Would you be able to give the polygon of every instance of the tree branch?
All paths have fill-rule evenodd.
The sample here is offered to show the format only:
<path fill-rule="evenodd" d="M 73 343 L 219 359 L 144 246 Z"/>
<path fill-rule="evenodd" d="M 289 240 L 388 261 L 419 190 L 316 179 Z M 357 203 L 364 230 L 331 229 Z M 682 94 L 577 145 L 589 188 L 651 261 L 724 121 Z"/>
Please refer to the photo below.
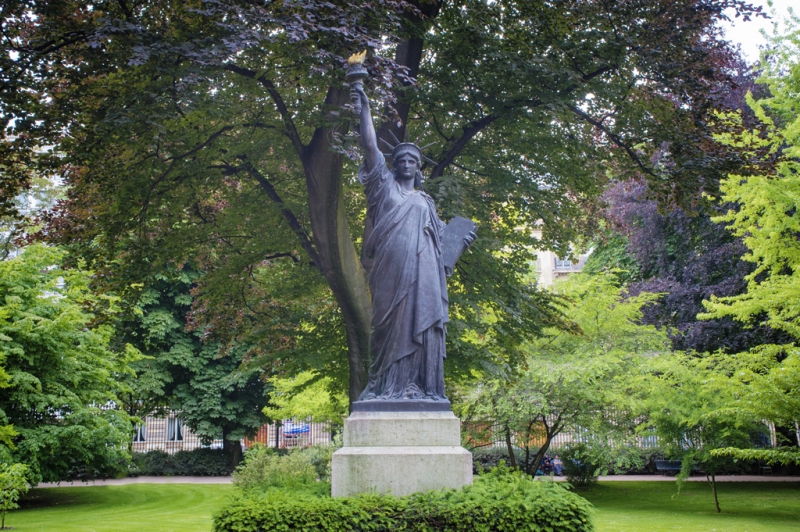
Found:
<path fill-rule="evenodd" d="M 292 259 L 293 262 L 298 263 L 299 259 L 291 252 L 281 252 L 279 253 L 273 253 L 275 254 L 265 256 L 263 260 L 271 260 L 284 257 L 288 257 Z"/>
<path fill-rule="evenodd" d="M 622 140 L 620 136 L 609 130 L 602 122 L 595 119 L 577 107 L 570 105 L 565 106 L 580 118 L 602 131 L 607 136 L 618 146 L 622 148 L 628 154 L 631 159 L 642 171 L 651 176 L 655 177 L 655 173 L 643 163 L 637 154 Z"/>
<path fill-rule="evenodd" d="M 477 134 L 499 118 L 499 116 L 494 114 L 490 114 L 463 127 L 463 133 L 459 139 L 449 148 L 442 159 L 433 170 L 429 179 L 433 179 L 442 175 L 446 167 L 451 164 L 454 160 L 461 152 L 468 142 Z"/>
<path fill-rule="evenodd" d="M 302 142 L 290 113 L 280 94 L 274 84 L 263 75 L 257 76 L 257 72 L 234 64 L 225 64 L 223 68 L 228 71 L 234 73 L 253 79 L 261 84 L 267 91 L 278 109 L 286 129 L 286 134 L 301 159 L 304 155 L 306 147 Z"/>
<path fill-rule="evenodd" d="M 283 215 L 292 230 L 300 240 L 301 245 L 317 268 L 321 270 L 322 263 L 310 237 L 290 208 L 285 204 L 272 185 L 263 174 L 261 174 L 248 160 L 243 160 L 243 168 L 247 171 L 250 176 L 254 178 L 265 191 L 272 201 L 278 205 Z"/>

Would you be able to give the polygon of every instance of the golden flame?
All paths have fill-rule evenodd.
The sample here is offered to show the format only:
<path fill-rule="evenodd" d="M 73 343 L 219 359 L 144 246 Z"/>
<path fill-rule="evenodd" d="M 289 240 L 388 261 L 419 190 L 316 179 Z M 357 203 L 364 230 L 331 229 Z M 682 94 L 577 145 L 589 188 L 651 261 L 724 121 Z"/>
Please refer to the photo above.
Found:
<path fill-rule="evenodd" d="M 364 62 L 367 54 L 367 50 L 362 51 L 364 52 L 354 54 L 349 57 L 347 61 L 349 66 L 356 65 L 362 65 Z"/>

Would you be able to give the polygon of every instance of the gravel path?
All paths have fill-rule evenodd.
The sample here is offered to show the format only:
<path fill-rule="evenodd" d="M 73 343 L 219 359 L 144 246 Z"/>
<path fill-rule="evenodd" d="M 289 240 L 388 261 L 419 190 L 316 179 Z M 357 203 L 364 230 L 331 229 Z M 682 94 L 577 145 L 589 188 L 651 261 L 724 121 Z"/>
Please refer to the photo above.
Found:
<path fill-rule="evenodd" d="M 68 487 L 102 486 L 115 485 L 142 484 L 231 484 L 231 477 L 158 476 L 142 476 L 118 479 L 100 480 L 84 482 L 40 483 L 37 488 Z M 740 475 L 735 476 L 716 476 L 716 482 L 800 482 L 800 477 L 794 476 L 770 476 Z M 656 481 L 675 482 L 675 476 L 651 475 L 610 475 L 598 477 L 600 482 L 613 481 Z M 693 476 L 686 480 L 690 481 L 705 482 L 706 476 Z M 566 477 L 552 477 L 556 481 L 566 481 Z"/>
<path fill-rule="evenodd" d="M 141 484 L 231 484 L 231 476 L 214 477 L 196 476 L 140 476 L 138 477 L 130 477 L 118 479 L 98 480 L 86 482 L 77 481 L 73 482 L 49 483 L 40 483 L 37 488 L 72 487 L 101 486 L 116 485 Z"/>

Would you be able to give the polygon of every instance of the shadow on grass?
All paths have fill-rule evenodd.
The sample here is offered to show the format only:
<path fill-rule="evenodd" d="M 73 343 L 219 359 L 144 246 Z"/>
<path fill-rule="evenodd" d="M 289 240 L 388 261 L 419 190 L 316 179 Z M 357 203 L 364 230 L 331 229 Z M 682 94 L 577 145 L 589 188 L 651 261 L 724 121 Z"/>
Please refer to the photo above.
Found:
<path fill-rule="evenodd" d="M 80 494 L 74 491 L 64 491 L 57 488 L 50 488 L 46 489 L 34 489 L 27 493 L 19 502 L 20 510 L 37 509 L 61 506 L 72 506 L 84 504 L 92 504 L 93 498 L 80 497 Z"/>

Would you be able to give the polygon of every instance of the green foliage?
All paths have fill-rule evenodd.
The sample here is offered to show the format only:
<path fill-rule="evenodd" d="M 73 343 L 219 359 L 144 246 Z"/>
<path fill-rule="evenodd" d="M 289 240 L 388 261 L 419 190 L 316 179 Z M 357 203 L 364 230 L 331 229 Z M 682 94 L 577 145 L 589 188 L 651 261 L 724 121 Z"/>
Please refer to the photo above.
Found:
<path fill-rule="evenodd" d="M 117 353 L 108 348 L 114 330 L 101 319 L 114 314 L 114 300 L 94 295 L 89 288 L 91 272 L 60 267 L 64 254 L 56 248 L 34 245 L 26 248 L 20 256 L 0 263 L 0 355 L 7 377 L 6 387 L 0 389 L 0 423 L 13 426 L 18 435 L 13 437 L 14 449 L 5 449 L 16 461 L 30 465 L 30 478 L 33 482 L 113 476 L 125 468 L 129 460 L 127 450 L 132 428 L 127 413 L 105 406 L 118 401 L 118 393 L 124 389 L 119 379 L 131 372 L 128 364 L 139 356 L 133 347 L 122 345 Z"/>
<path fill-rule="evenodd" d="M 628 251 L 628 240 L 622 233 L 607 231 L 602 238 L 596 241 L 592 252 L 587 259 L 582 272 L 586 274 L 597 274 L 603 272 L 612 272 L 620 285 L 626 285 L 631 282 L 638 281 L 641 277 L 641 267 L 636 260 Z"/>
<path fill-rule="evenodd" d="M 584 485 L 593 484 L 599 475 L 616 474 L 624 474 L 630 472 L 647 470 L 654 465 L 652 460 L 663 455 L 663 451 L 657 447 L 643 448 L 626 438 L 624 445 L 588 434 L 582 441 L 575 441 L 550 453 L 559 455 L 564 465 L 564 471 L 570 483 L 577 485 Z"/>
<path fill-rule="evenodd" d="M 264 412 L 269 418 L 278 420 L 295 418 L 302 419 L 310 418 L 317 421 L 332 421 L 339 424 L 347 414 L 348 404 L 347 395 L 340 390 L 336 390 L 334 379 L 328 376 L 323 376 L 313 371 L 304 371 L 293 377 L 285 378 L 273 377 L 270 381 L 273 387 L 270 396 L 270 406 L 264 408 Z"/>
<path fill-rule="evenodd" d="M 709 451 L 724 447 L 751 447 L 753 439 L 766 430 L 764 425 L 746 417 L 740 417 L 737 412 L 729 407 L 736 404 L 736 399 L 742 389 L 729 377 L 733 367 L 730 355 L 691 356 L 681 353 L 671 353 L 652 358 L 639 377 L 631 380 L 629 389 L 635 397 L 633 405 L 645 419 L 639 427 L 640 434 L 656 434 L 668 457 L 684 460 L 685 471 L 679 476 L 685 477 L 693 466 L 698 465 L 705 473 L 714 474 L 726 465 L 726 461 L 715 459 Z"/>
<path fill-rule="evenodd" d="M 233 483 L 245 492 L 257 491 L 262 492 L 274 489 L 286 489 L 327 493 L 330 489 L 330 459 L 334 448 L 326 449 L 313 448 L 280 453 L 273 449 L 257 443 L 246 452 L 244 462 L 237 467 L 233 474 Z"/>
<path fill-rule="evenodd" d="M 764 70 L 759 82 L 768 86 L 771 96 L 760 100 L 749 97 L 748 102 L 760 122 L 760 127 L 737 135 L 729 134 L 719 135 L 718 140 L 742 151 L 754 160 L 755 175 L 745 176 L 731 173 L 722 183 L 723 200 L 737 205 L 715 220 L 727 223 L 730 230 L 742 239 L 749 251 L 742 259 L 755 263 L 757 268 L 747 277 L 747 292 L 738 296 L 713 298 L 705 304 L 708 311 L 703 317 L 731 316 L 743 322 L 766 319 L 770 326 L 786 331 L 796 338 L 800 338 L 800 243 L 797 236 L 800 232 L 800 217 L 796 214 L 800 199 L 800 117 L 797 112 L 800 100 L 800 19 L 793 17 L 788 21 L 788 32 L 772 40 L 775 48 L 761 66 Z M 741 117 L 727 117 L 735 123 L 741 123 Z"/>
<path fill-rule="evenodd" d="M 606 470 L 605 462 L 599 459 L 597 454 L 591 447 L 584 443 L 580 443 L 567 446 L 559 451 L 563 464 L 564 472 L 567 477 L 569 482 L 575 485 L 587 485 L 592 484 L 597 481 L 597 477 Z"/>
<path fill-rule="evenodd" d="M 786 34 L 772 38 L 773 47 L 762 61 L 763 72 L 758 82 L 768 86 L 770 96 L 757 100 L 749 95 L 748 102 L 759 122 L 759 127 L 736 134 L 719 135 L 720 142 L 741 150 L 753 160 L 754 175 L 746 176 L 731 174 L 722 183 L 723 199 L 736 205 L 716 220 L 727 223 L 733 234 L 741 237 L 749 251 L 743 258 L 757 266 L 747 278 L 747 293 L 731 297 L 714 297 L 704 303 L 708 312 L 699 317 L 709 318 L 728 316 L 746 323 L 764 321 L 772 327 L 786 331 L 795 339 L 800 339 L 800 219 L 797 212 L 800 201 L 800 117 L 797 112 L 800 102 L 800 17 L 789 15 Z M 797 431 L 800 418 L 800 402 L 796 396 L 800 384 L 800 361 L 797 345 L 766 345 L 739 355 L 731 381 L 737 383 L 743 392 L 728 407 L 741 418 L 765 419 Z M 797 453 L 781 449 L 736 449 L 742 446 L 724 446 L 711 453 L 716 457 L 733 457 L 746 460 L 762 460 L 768 463 L 797 463 Z M 737 125 L 742 121 L 740 116 L 721 117 Z"/>
<path fill-rule="evenodd" d="M 591 504 L 556 483 L 535 481 L 521 474 L 499 468 L 476 479 L 474 485 L 458 490 L 433 491 L 402 497 L 386 495 L 367 495 L 351 498 L 314 497 L 307 494 L 296 494 L 286 491 L 270 491 L 258 496 L 244 496 L 234 500 L 214 516 L 214 531 L 306 530 L 384 532 L 402 532 L 466 531 L 485 532 L 503 530 L 528 531 L 589 531 L 594 530 L 591 519 Z"/>
<path fill-rule="evenodd" d="M 642 356 L 665 350 L 667 345 L 666 335 L 653 327 L 638 324 L 642 307 L 655 299 L 657 295 L 647 294 L 623 299 L 623 289 L 618 286 L 612 272 L 594 275 L 576 275 L 554 286 L 554 290 L 571 302 L 564 313 L 576 325 L 571 332 L 553 328 L 546 330 L 546 336 L 527 344 L 525 364 L 510 382 L 497 379 L 486 379 L 471 395 L 462 414 L 470 421 L 492 420 L 503 427 L 509 450 L 514 445 L 522 448 L 526 455 L 522 466 L 530 475 L 535 473 L 553 438 L 564 430 L 582 431 L 602 440 L 615 440 L 620 447 L 631 437 L 631 419 L 626 418 L 624 409 L 615 410 L 616 405 L 625 404 L 624 385 L 628 375 L 634 374 Z M 518 467 L 515 456 L 509 454 L 508 463 Z"/>
<path fill-rule="evenodd" d="M 5 519 L 7 511 L 19 508 L 17 502 L 29 489 L 28 478 L 27 480 L 28 467 L 23 464 L 10 464 L 0 463 L 0 513 L 2 516 L 2 521 L 0 524 L 0 529 L 5 529 Z"/>
<path fill-rule="evenodd" d="M 665 195 L 685 203 L 737 158 L 705 151 L 712 94 L 724 93 L 730 85 L 717 22 L 726 18 L 727 0 L 626 2 L 527 2 L 519 0 L 446 2 L 255 2 L 236 0 L 203 4 L 156 0 L 129 7 L 130 2 L 104 2 L 94 7 L 79 1 L 28 0 L 2 11 L 8 33 L 0 58 L 0 108 L 11 126 L 1 151 L 48 166 L 65 165 L 70 195 L 51 219 L 47 234 L 103 268 L 102 284 L 121 293 L 166 267 L 192 260 L 204 273 L 198 287 L 197 318 L 207 332 L 232 343 L 248 342 L 254 361 L 292 373 L 310 368 L 335 377 L 343 389 L 349 374 L 351 399 L 361 391 L 368 363 L 370 305 L 365 273 L 357 259 L 365 223 L 363 193 L 345 153 L 352 155 L 347 91 L 343 87 L 343 57 L 368 47 L 369 96 L 389 106 L 380 134 L 420 139 L 436 162 L 425 189 L 435 198 L 444 219 L 463 214 L 478 221 L 481 237 L 461 261 L 450 284 L 451 321 L 448 338 L 448 377 L 467 378 L 474 368 L 499 372 L 519 362 L 520 345 L 547 325 L 559 324 L 558 308 L 549 297 L 525 281 L 536 243 L 522 227 L 544 222 L 543 245 L 566 249 L 582 228 L 593 224 L 591 204 L 613 167 L 622 175 L 641 174 Z M 12 191 L 28 180 L 25 173 L 12 163 L 0 179 Z M 494 332 L 491 345 L 476 345 L 462 339 L 470 328 L 480 335 Z M 53 146 L 63 162 L 34 153 L 40 146 Z M 397 64 L 386 56 L 397 50 Z"/>
<path fill-rule="evenodd" d="M 800 449 L 793 447 L 784 447 L 765 449 L 743 449 L 731 447 L 712 450 L 712 454 L 716 457 L 730 457 L 736 460 L 755 462 L 763 463 L 770 466 L 777 465 L 800 465 Z"/>
<path fill-rule="evenodd" d="M 473 457 L 473 473 L 483 473 L 501 465 L 501 463 L 507 466 L 509 461 L 508 449 L 504 447 L 485 447 L 471 450 Z M 524 449 L 514 447 L 513 450 L 515 457 L 515 463 L 520 465 L 524 468 L 526 456 Z"/>
<path fill-rule="evenodd" d="M 732 358 L 729 376 L 731 384 L 737 391 L 734 401 L 726 406 L 726 412 L 743 420 L 752 419 L 770 420 L 777 427 L 783 427 L 792 431 L 797 431 L 800 418 L 800 398 L 797 393 L 800 382 L 800 349 L 795 345 L 765 345 L 747 352 L 739 354 Z M 789 441 L 777 441 L 779 448 L 771 449 L 740 449 L 728 447 L 713 450 L 711 455 L 732 457 L 738 460 L 762 462 L 770 464 L 797 464 L 800 456 L 797 451 L 784 447 Z"/>
<path fill-rule="evenodd" d="M 216 449 L 199 448 L 189 451 L 184 450 L 171 454 L 158 450 L 133 454 L 133 468 L 131 473 L 148 476 L 226 476 L 231 474 L 233 470 L 230 460 L 222 450 Z"/>
<path fill-rule="evenodd" d="M 629 382 L 629 391 L 632 397 L 631 410 L 639 414 L 641 423 L 637 428 L 640 434 L 657 436 L 668 457 L 682 460 L 682 468 L 677 477 L 679 487 L 696 467 L 709 476 L 717 511 L 721 511 L 717 498 L 715 476 L 730 467 L 732 460 L 714 450 L 732 447 L 742 449 L 750 448 L 761 439 L 767 428 L 764 424 L 736 409 L 737 399 L 747 390 L 730 375 L 735 371 L 735 358 L 724 354 L 693 356 L 678 352 L 654 357 L 643 370 L 643 374 Z"/>
<path fill-rule="evenodd" d="M 140 417 L 168 409 L 176 412 L 203 442 L 209 444 L 212 440 L 222 438 L 234 458 L 239 440 L 256 432 L 268 419 L 261 411 L 268 399 L 260 368 L 241 364 L 247 350 L 247 344 L 226 346 L 204 337 L 202 331 L 190 328 L 190 311 L 193 298 L 191 290 L 200 274 L 186 267 L 182 269 L 169 269 L 155 275 L 140 291 L 136 303 L 126 314 L 119 326 L 118 342 L 130 342 L 146 356 L 133 364 L 137 376 L 127 379 L 131 389 L 123 396 L 126 411 Z"/>

